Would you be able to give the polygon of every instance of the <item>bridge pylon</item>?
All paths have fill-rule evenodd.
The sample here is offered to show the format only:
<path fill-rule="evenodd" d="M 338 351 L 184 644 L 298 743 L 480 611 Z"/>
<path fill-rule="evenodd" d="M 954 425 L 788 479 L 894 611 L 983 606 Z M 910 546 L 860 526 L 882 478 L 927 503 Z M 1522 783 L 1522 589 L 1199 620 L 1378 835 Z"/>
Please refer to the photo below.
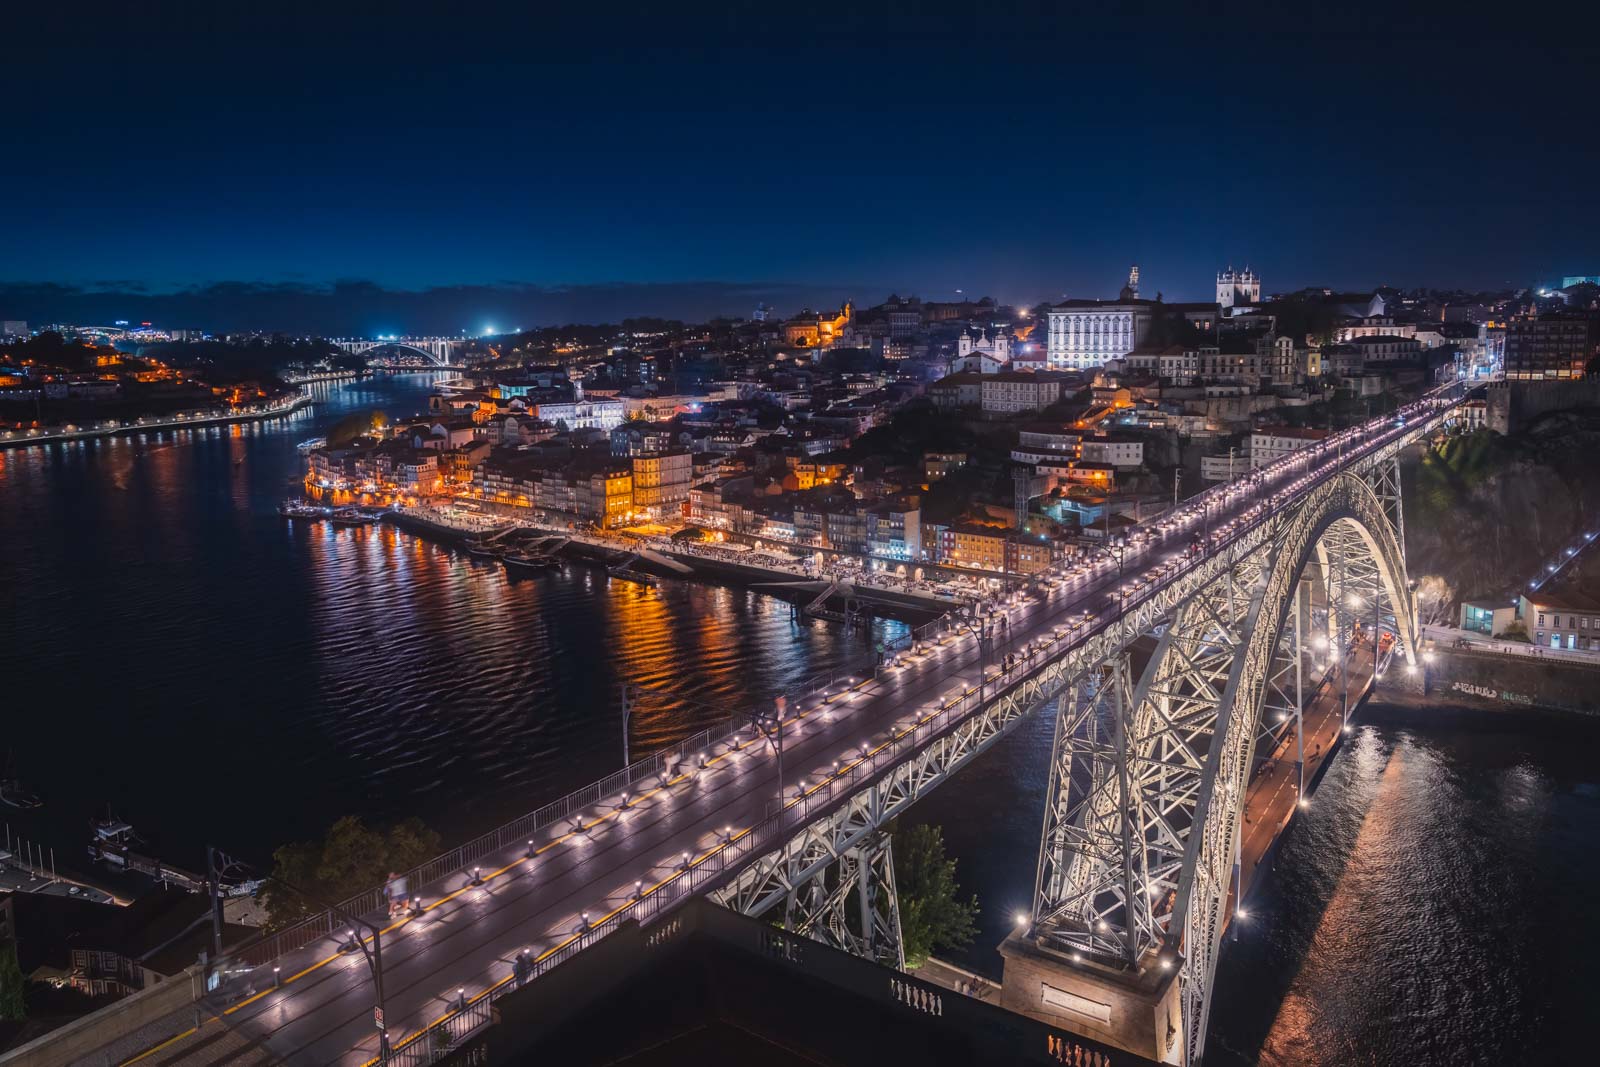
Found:
<path fill-rule="evenodd" d="M 1301 724 L 1306 680 L 1342 665 L 1354 643 L 1387 634 L 1407 660 L 1414 656 L 1416 630 L 1401 544 L 1399 486 L 1394 454 L 1372 456 L 1312 490 L 1294 507 L 1263 515 L 1253 534 L 1193 564 L 1165 610 L 1143 614 L 1075 678 L 1057 720 L 1032 911 L 1001 947 L 1006 960 L 1003 1005 L 1161 1062 L 1197 1064 L 1203 1051 L 1218 953 L 1228 923 L 1241 916 L 1244 807 L 1253 776 L 1268 752 L 1285 751 L 1304 775 Z M 1346 721 L 1352 700 L 1347 672 L 1340 668 Z M 1135 676 L 1128 649 L 1149 659 Z"/>

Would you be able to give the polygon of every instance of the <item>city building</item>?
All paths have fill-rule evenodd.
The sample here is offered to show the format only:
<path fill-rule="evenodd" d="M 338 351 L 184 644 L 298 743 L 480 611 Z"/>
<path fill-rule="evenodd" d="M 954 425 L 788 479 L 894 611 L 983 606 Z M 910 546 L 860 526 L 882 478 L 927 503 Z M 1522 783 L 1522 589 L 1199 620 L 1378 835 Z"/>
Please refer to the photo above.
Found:
<path fill-rule="evenodd" d="M 1516 618 L 1518 605 L 1509 601 L 1463 601 L 1460 610 L 1460 628 L 1492 636 L 1503 633 Z"/>
<path fill-rule="evenodd" d="M 1354 337 L 1346 343 L 1360 353 L 1363 366 L 1368 366 L 1405 360 L 1413 360 L 1420 356 L 1423 345 L 1414 338 L 1391 334 L 1374 334 Z"/>
<path fill-rule="evenodd" d="M 1108 465 L 1115 468 L 1137 468 L 1144 463 L 1144 441 L 1138 437 L 1102 434 L 1082 438 L 1079 448 L 1079 457 L 1083 462 Z"/>
<path fill-rule="evenodd" d="M 1251 434 L 1248 455 L 1248 468 L 1253 469 L 1268 466 L 1280 458 L 1299 450 L 1316 444 L 1331 436 L 1327 430 L 1276 425 L 1258 427 Z"/>
<path fill-rule="evenodd" d="M 1261 280 L 1248 266 L 1236 273 L 1230 265 L 1225 271 L 1218 272 L 1216 282 L 1216 304 L 1225 309 L 1250 307 L 1259 304 L 1261 295 Z"/>
<path fill-rule="evenodd" d="M 679 515 L 688 497 L 693 478 L 693 460 L 691 452 L 679 449 L 644 455 L 637 455 L 632 458 L 632 483 L 634 511 L 655 518 L 667 518 Z"/>
<path fill-rule="evenodd" d="M 1520 601 L 1520 613 L 1523 623 L 1534 645 L 1555 649 L 1600 651 L 1600 602 L 1575 593 L 1554 593 L 1536 592 L 1531 595 L 1523 594 Z"/>
<path fill-rule="evenodd" d="M 869 507 L 865 513 L 865 528 L 868 553 L 876 557 L 908 561 L 914 561 L 922 558 L 921 532 L 922 528 L 920 507 L 912 504 L 888 501 Z"/>
<path fill-rule="evenodd" d="M 537 417 L 558 427 L 569 430 L 584 429 L 597 429 L 609 432 L 625 420 L 624 404 L 618 399 L 596 398 L 538 403 L 532 410 Z"/>
<path fill-rule="evenodd" d="M 846 326 L 852 321 L 854 310 L 851 302 L 847 301 L 837 312 L 819 314 L 808 309 L 784 324 L 784 338 L 786 344 L 799 348 L 830 347 L 836 342 Z"/>
<path fill-rule="evenodd" d="M 626 524 L 633 517 L 634 503 L 632 467 L 627 461 L 604 465 L 576 482 L 574 495 L 576 514 L 604 528 L 610 528 Z"/>
<path fill-rule="evenodd" d="M 1512 319 L 1507 325 L 1504 346 L 1504 373 L 1507 380 L 1569 380 L 1583 378 L 1588 362 L 1600 354 L 1600 319 L 1592 315 L 1574 314 L 1546 314 L 1541 316 Z"/>
<path fill-rule="evenodd" d="M 985 376 L 975 373 L 962 373 L 945 376 L 928 387 L 928 397 L 939 411 L 952 412 L 978 407 L 982 401 Z"/>
<path fill-rule="evenodd" d="M 1046 352 L 1050 368 L 1079 370 L 1096 368 L 1111 360 L 1122 358 L 1145 343 L 1153 318 L 1150 302 L 1074 299 L 1053 306 L 1048 313 Z"/>
<path fill-rule="evenodd" d="M 983 412 L 989 415 L 1006 415 L 1041 410 L 1061 397 L 1062 381 L 1053 375 L 1028 372 L 1003 372 L 980 376 L 980 405 Z"/>
<path fill-rule="evenodd" d="M 980 330 L 978 337 L 974 339 L 968 330 L 964 329 L 957 340 L 957 351 L 956 355 L 958 360 L 977 354 L 988 356 L 997 364 L 1004 365 L 1010 361 L 1013 347 L 1011 335 L 1008 331 L 996 328 L 992 337 L 985 331 Z"/>

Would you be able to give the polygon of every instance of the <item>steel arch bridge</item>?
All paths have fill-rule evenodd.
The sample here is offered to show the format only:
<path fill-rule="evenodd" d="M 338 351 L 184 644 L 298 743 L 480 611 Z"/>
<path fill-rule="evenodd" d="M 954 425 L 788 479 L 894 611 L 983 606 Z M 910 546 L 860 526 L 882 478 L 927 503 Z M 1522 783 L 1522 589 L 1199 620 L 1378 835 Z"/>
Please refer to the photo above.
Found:
<path fill-rule="evenodd" d="M 1242 811 L 1259 744 L 1285 730 L 1303 707 L 1302 676 L 1312 642 L 1334 649 L 1347 648 L 1358 627 L 1393 635 L 1399 655 L 1414 663 L 1416 626 L 1401 540 L 1398 487 L 1392 457 L 1318 486 L 1293 510 L 1265 521 L 1256 536 L 1238 542 L 1159 617 L 1131 622 L 1124 638 L 1152 637 L 1156 649 L 1136 682 L 1123 655 L 1113 655 L 1075 680 L 1057 723 L 1032 916 L 1026 933 L 1040 948 L 1130 973 L 1177 969 L 1178 983 L 1158 1058 L 1195 1064 L 1203 1051 L 1218 957 L 1230 902 L 1240 896 Z M 1325 604 L 1320 635 L 1312 638 L 1312 601 L 1318 593 Z"/>
<path fill-rule="evenodd" d="M 1300 726 L 1304 676 L 1314 645 L 1336 655 L 1360 631 L 1393 639 L 1394 654 L 1415 663 L 1416 621 L 1404 560 L 1398 456 L 1437 420 L 1422 419 L 1410 431 L 1344 465 L 1284 509 L 1262 512 L 1234 532 L 1228 545 L 1126 609 L 1119 621 L 1085 640 L 1029 661 L 1027 676 L 995 692 L 869 785 L 818 817 L 711 894 L 726 905 L 751 916 L 782 915 L 787 928 L 896 967 L 904 964 L 886 823 L 971 762 L 1034 709 L 1059 702 L 1033 908 L 1018 935 L 1063 965 L 1175 981 L 1162 1009 L 1171 1012 L 1158 1045 L 1135 1050 L 1160 1061 L 1194 1064 L 1201 1058 L 1231 886 L 1238 888 L 1241 813 L 1259 742 Z M 1136 682 L 1129 665 L 1131 648 L 1155 648 Z"/>
<path fill-rule="evenodd" d="M 410 875 L 419 914 L 382 929 L 392 1019 L 402 1023 L 395 1049 L 365 1063 L 433 1064 L 442 1055 L 432 1036 L 446 1032 L 453 1046 L 489 1022 L 493 1000 L 513 988 L 501 974 L 506 945 L 539 941 L 535 979 L 633 921 L 658 930 L 684 900 L 703 894 L 750 916 L 782 916 L 787 930 L 899 967 L 903 964 L 897 895 L 886 823 L 969 765 L 1031 712 L 1051 703 L 1059 708 L 1031 908 L 1010 939 L 1094 989 L 1110 1020 L 1144 1011 L 1141 1035 L 1045 1006 L 1040 982 L 1013 981 L 1010 951 L 1001 1003 L 1139 1062 L 1198 1063 L 1204 1050 L 1221 940 L 1240 884 L 1241 806 L 1262 744 L 1300 726 L 1306 663 L 1343 653 L 1359 630 L 1385 633 L 1401 660 L 1415 660 L 1416 621 L 1404 564 L 1398 455 L 1450 416 L 1461 395 L 1452 388 L 1194 499 L 1177 524 L 1134 551 L 1125 575 L 1119 562 L 1038 575 L 1031 589 L 966 619 L 947 618 L 917 632 L 904 660 L 793 692 L 788 717 L 790 771 L 775 800 L 763 716 L 738 716 L 421 865 Z M 350 916 L 372 916 L 375 956 L 383 886 L 221 957 L 208 968 L 206 1003 L 231 1029 L 313 1063 L 372 1047 L 361 974 L 331 964 L 323 941 L 353 936 Z M 1209 500 L 1204 555 L 1166 557 L 1200 530 L 1200 501 Z M 437 986 L 461 992 L 464 981 L 480 989 L 435 1020 Z M 1141 1003 L 1115 1002 L 1118 987 L 1151 994 Z"/>
<path fill-rule="evenodd" d="M 458 340 L 444 337 L 395 337 L 374 339 L 336 339 L 330 343 L 350 354 L 361 354 L 378 348 L 391 347 L 408 349 L 425 356 L 437 365 L 449 366 Z"/>

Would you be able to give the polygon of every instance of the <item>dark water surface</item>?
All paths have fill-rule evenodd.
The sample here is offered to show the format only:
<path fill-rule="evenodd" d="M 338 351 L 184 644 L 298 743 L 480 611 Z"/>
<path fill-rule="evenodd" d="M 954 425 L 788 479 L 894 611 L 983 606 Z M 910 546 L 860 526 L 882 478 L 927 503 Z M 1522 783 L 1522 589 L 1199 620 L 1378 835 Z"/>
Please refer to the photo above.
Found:
<path fill-rule="evenodd" d="M 1600 929 L 1593 912 L 1600 867 L 1600 723 L 1442 708 L 1398 721 L 1381 708 L 1363 709 L 1366 719 L 1332 763 L 1307 809 L 1291 829 L 1237 939 L 1224 945 L 1206 1059 L 1207 1067 L 1265 1064 L 1274 1066 L 1592 1064 L 1594 1027 L 1600 1019 Z M 915 820 L 941 824 L 962 885 L 980 898 L 982 931 L 970 950 L 945 955 L 998 979 L 1001 960 L 994 950 L 1032 894 L 1052 724 L 1043 716 L 1021 727 L 963 776 L 917 806 Z"/>
<path fill-rule="evenodd" d="M 638 683 L 648 694 L 632 718 L 636 757 L 866 650 L 875 634 L 846 639 L 828 623 L 791 623 L 787 604 L 761 594 L 711 584 L 663 581 L 658 589 L 608 579 L 601 568 L 573 563 L 552 574 L 508 578 L 505 569 L 384 526 L 352 529 L 285 520 L 275 510 L 304 466 L 294 446 L 353 410 L 382 408 L 394 417 L 424 409 L 432 375 L 403 375 L 319 387 L 316 408 L 280 422 L 0 452 L 0 656 L 6 706 L 0 749 L 14 749 L 18 771 L 48 802 L 37 816 L 0 809 L 0 821 L 78 864 L 90 815 L 111 803 L 170 862 L 198 869 L 206 842 L 261 862 L 283 841 L 311 835 L 341 814 L 420 815 L 452 840 L 481 831 L 621 766 L 620 679 Z"/>

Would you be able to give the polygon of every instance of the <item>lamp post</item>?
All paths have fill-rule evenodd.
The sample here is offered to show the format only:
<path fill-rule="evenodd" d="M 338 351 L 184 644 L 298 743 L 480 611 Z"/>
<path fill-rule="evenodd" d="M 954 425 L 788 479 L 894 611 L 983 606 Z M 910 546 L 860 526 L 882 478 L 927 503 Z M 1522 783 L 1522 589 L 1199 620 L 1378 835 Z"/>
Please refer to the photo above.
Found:
<path fill-rule="evenodd" d="M 772 747 L 776 756 L 779 802 L 781 815 L 784 796 L 783 749 L 783 718 L 786 708 L 786 696 L 780 695 L 774 699 L 772 710 L 758 713 L 753 719 L 753 723 Z"/>
<path fill-rule="evenodd" d="M 379 1036 L 379 1063 L 389 1063 L 391 1051 L 387 1030 L 381 954 L 381 930 L 371 923 L 348 914 L 336 905 L 326 903 L 310 893 L 274 875 L 269 878 L 315 905 L 328 911 L 347 925 L 347 929 L 354 935 L 357 928 L 363 928 L 370 933 L 371 947 L 359 936 L 352 936 L 351 942 L 361 950 L 373 979 L 375 995 L 374 1020 Z"/>

